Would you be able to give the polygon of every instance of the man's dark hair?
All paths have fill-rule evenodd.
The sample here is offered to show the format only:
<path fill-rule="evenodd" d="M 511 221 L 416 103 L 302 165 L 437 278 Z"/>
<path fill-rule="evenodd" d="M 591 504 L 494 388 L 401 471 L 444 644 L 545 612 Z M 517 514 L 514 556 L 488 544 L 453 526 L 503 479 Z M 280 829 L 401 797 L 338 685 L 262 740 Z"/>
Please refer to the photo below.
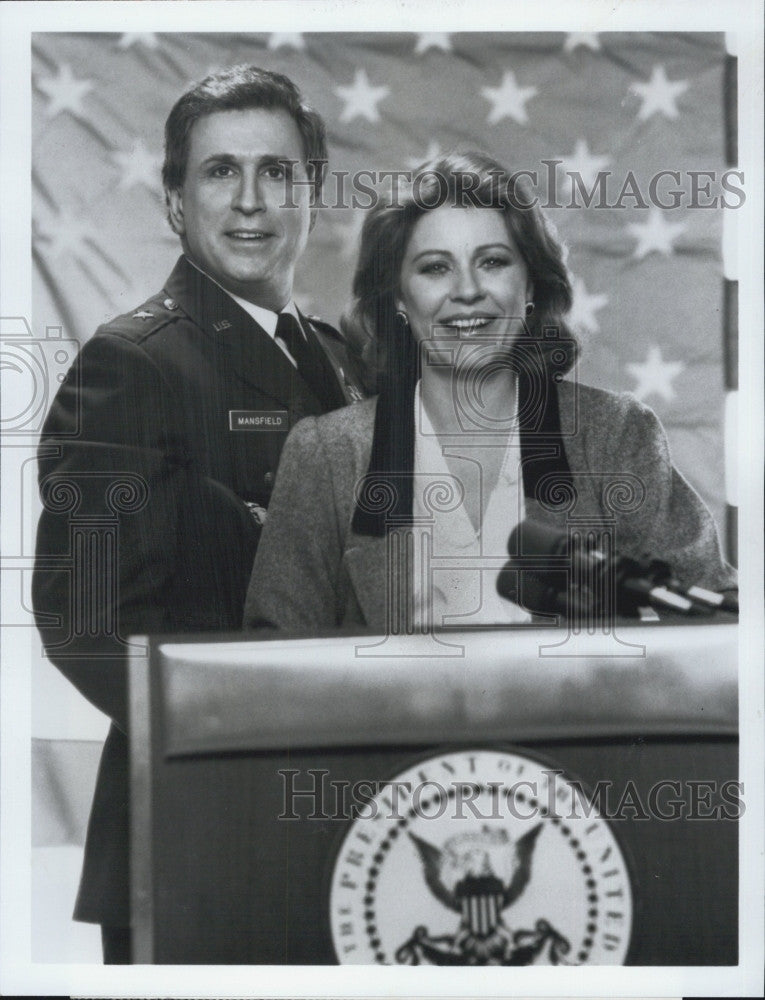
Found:
<path fill-rule="evenodd" d="M 184 181 L 192 127 L 200 118 L 220 111 L 253 109 L 284 110 L 294 119 L 301 137 L 306 165 L 318 199 L 327 158 L 325 125 L 321 116 L 304 101 L 299 90 L 288 77 L 251 65 L 240 65 L 208 76 L 181 96 L 170 112 L 165 125 L 165 156 L 162 172 L 163 185 L 166 191 L 179 189 Z"/>

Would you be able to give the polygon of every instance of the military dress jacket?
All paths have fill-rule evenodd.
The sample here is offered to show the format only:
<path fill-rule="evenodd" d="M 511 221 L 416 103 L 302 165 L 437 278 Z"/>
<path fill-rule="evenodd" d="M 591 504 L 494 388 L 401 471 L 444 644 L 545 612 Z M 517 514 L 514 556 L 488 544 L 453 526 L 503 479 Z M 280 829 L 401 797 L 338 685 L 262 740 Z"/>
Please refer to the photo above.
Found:
<path fill-rule="evenodd" d="M 36 616 L 49 657 L 87 698 L 113 720 L 103 753 L 87 838 L 84 869 L 74 917 L 121 927 L 129 924 L 126 640 L 129 635 L 240 629 L 243 603 L 264 515 L 270 500 L 280 454 L 290 428 L 303 417 L 319 414 L 361 398 L 359 369 L 338 332 L 325 323 L 300 317 L 319 376 L 308 384 L 270 336 L 227 294 L 182 256 L 163 289 L 138 308 L 102 326 L 83 347 L 51 406 L 39 447 L 39 479 L 43 510 L 39 525 L 33 595 Z"/>
<path fill-rule="evenodd" d="M 389 433 L 388 420 L 379 421 L 382 396 L 298 425 L 284 449 L 268 519 L 255 561 L 245 608 L 245 628 L 273 626 L 297 635 L 309 635 L 339 627 L 387 633 L 396 614 L 395 631 L 402 627 L 404 609 L 391 605 L 391 594 L 406 595 L 411 589 L 393 575 L 411 571 L 404 560 L 391 559 L 387 532 L 380 527 L 411 480 L 412 469 L 372 467 L 369 456 L 386 453 L 379 439 Z M 716 526 L 709 510 L 672 463 L 665 433 L 654 412 L 629 393 L 617 394 L 565 380 L 553 386 L 541 405 L 543 416 L 526 434 L 521 426 L 522 470 L 526 517 L 564 535 L 570 522 L 608 532 L 620 554 L 637 558 L 648 552 L 669 562 L 682 582 L 724 591 L 736 587 L 736 572 L 722 557 Z M 315 485 L 309 497 L 300 487 L 306 474 Z M 517 523 L 518 511 L 508 511 L 508 536 Z M 403 420 L 402 415 L 391 408 L 389 418 Z"/>

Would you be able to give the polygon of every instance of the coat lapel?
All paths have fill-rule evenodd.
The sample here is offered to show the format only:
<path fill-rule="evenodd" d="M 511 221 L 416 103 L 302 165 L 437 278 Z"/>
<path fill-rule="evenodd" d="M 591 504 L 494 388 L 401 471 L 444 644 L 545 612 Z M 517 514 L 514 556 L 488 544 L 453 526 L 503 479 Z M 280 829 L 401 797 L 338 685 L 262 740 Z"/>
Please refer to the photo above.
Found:
<path fill-rule="evenodd" d="M 387 553 L 388 541 L 387 537 L 358 535 L 353 534 L 343 556 L 343 561 L 366 625 L 372 628 L 386 630 L 388 624 L 386 610 L 388 606 L 387 565 L 388 557 Z"/>
<path fill-rule="evenodd" d="M 318 383 L 322 385 L 322 394 L 325 399 L 327 406 L 334 409 L 344 406 L 347 401 L 342 382 L 342 369 L 332 355 L 327 345 L 330 336 L 322 334 L 317 324 L 311 321 L 298 310 L 301 325 L 305 335 L 316 372 L 320 373 L 321 377 Z"/>
<path fill-rule="evenodd" d="M 394 498 L 393 508 L 356 502 L 352 523 L 355 531 L 363 535 L 382 536 L 387 532 L 390 521 L 411 522 L 413 505 L 412 478 L 414 467 L 414 425 L 413 402 L 415 381 L 409 371 L 405 377 L 390 378 L 378 400 L 369 462 L 365 479 L 379 491 L 384 491 Z M 522 474 L 527 517 L 539 512 L 541 520 L 553 526 L 559 523 L 558 511 L 565 511 L 567 498 L 576 494 L 563 439 L 558 394 L 555 383 L 542 370 L 536 384 L 524 378 L 519 379 L 519 404 Z"/>
<path fill-rule="evenodd" d="M 221 357 L 224 368 L 285 408 L 292 409 L 298 396 L 314 399 L 313 394 L 295 368 L 275 342 L 245 310 L 219 286 L 182 257 L 178 262 L 167 283 L 165 290 L 203 331 L 212 344 L 212 350 Z M 315 413 L 326 408 L 326 401 L 315 400 Z"/>
<path fill-rule="evenodd" d="M 312 336 L 323 365 L 327 372 L 329 382 L 337 396 L 336 406 L 340 406 L 361 401 L 365 394 L 355 372 L 348 367 L 349 360 L 344 350 L 344 344 L 329 326 L 304 315 L 300 312 L 301 321 L 308 337 Z"/>
<path fill-rule="evenodd" d="M 562 429 L 557 389 L 551 379 L 544 393 L 536 393 L 537 407 L 524 407 L 521 428 L 522 462 L 526 517 L 559 532 L 566 532 L 571 508 L 578 501 L 571 469 L 584 467 L 576 436 L 567 438 L 568 447 L 564 448 L 564 434 L 571 431 L 567 424 Z M 388 508 L 376 510 L 357 502 L 353 512 L 353 527 L 343 561 L 367 624 L 374 628 L 387 629 L 390 598 L 388 591 Z M 368 465 L 356 471 L 378 487 L 378 494 L 388 493 L 397 498 L 396 521 L 405 523 L 412 515 L 412 500 L 400 487 L 400 479 L 407 480 L 406 470 L 413 470 L 413 429 L 408 418 L 413 410 L 409 392 L 391 393 L 383 393 L 378 400 Z"/>

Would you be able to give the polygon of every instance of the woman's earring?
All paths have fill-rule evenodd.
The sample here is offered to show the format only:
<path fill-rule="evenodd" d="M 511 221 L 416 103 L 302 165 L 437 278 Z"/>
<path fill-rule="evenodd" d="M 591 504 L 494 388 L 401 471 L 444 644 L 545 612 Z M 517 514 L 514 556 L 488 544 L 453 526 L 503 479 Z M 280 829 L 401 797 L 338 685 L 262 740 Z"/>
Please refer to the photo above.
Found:
<path fill-rule="evenodd" d="M 525 316 L 528 317 L 532 315 L 535 309 L 535 305 L 533 301 L 529 301 L 525 303 Z"/>
<path fill-rule="evenodd" d="M 395 314 L 398 321 L 404 326 L 408 325 L 408 316 L 404 311 L 399 309 Z"/>

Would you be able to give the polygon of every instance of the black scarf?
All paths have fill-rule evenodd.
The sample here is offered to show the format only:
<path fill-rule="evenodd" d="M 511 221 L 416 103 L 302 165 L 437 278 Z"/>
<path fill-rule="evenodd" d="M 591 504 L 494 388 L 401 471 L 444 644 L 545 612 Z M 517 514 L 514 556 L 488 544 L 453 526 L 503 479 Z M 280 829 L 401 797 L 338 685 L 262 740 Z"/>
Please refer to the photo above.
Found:
<path fill-rule="evenodd" d="M 359 487 L 351 528 L 358 534 L 382 536 L 391 528 L 411 524 L 413 507 L 413 485 L 415 434 L 414 397 L 419 368 L 416 347 L 409 347 L 397 360 L 396 368 L 388 375 L 378 399 L 369 467 Z M 555 352 L 545 360 L 535 345 L 527 345 L 531 348 L 520 367 L 518 379 L 518 405 L 524 497 L 538 500 L 543 479 L 573 489 L 573 481 L 563 445 L 557 385 L 570 366 L 570 360 L 565 351 Z"/>

